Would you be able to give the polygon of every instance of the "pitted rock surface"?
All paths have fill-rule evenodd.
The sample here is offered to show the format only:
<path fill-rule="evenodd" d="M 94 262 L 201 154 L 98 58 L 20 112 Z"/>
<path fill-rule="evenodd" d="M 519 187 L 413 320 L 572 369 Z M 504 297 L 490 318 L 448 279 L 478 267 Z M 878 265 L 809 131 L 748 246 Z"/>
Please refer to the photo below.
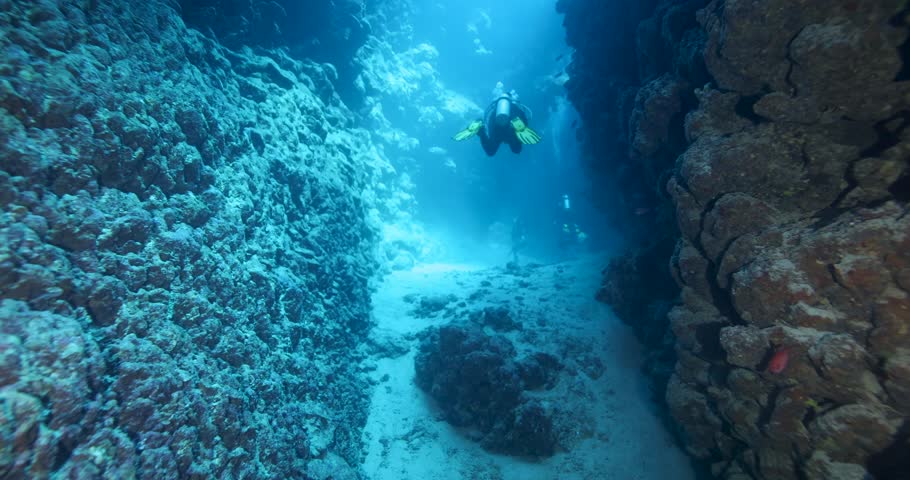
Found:
<path fill-rule="evenodd" d="M 338 98 L 332 67 L 261 48 L 228 47 L 184 25 L 176 2 L 74 1 L 0 1 L 0 299 L 0 476 L 16 478 L 298 478 L 306 472 L 325 478 L 356 478 L 368 390 L 355 349 L 370 328 L 368 279 L 378 267 L 373 253 L 378 238 L 375 212 L 385 194 L 372 188 L 391 167 L 373 148 L 369 133 L 352 127 L 354 115 Z M 253 2 L 238 16 L 259 8 L 257 30 L 282 19 L 277 2 Z M 214 38 L 271 34 L 219 23 Z M 206 27 L 198 13 L 183 9 L 200 29 Z M 338 21 L 359 23 L 352 15 Z"/>
<path fill-rule="evenodd" d="M 606 203 L 646 212 L 620 221 L 641 226 L 643 247 L 610 264 L 599 296 L 639 331 L 657 327 L 646 339 L 660 338 L 669 327 L 677 364 L 666 390 L 666 401 L 690 454 L 706 461 L 719 479 L 903 478 L 910 466 L 901 449 L 908 445 L 907 358 L 910 289 L 908 285 L 910 226 L 908 219 L 910 83 L 907 73 L 908 5 L 900 1 L 771 1 L 603 2 L 562 0 L 569 40 L 576 49 L 568 93 L 585 120 L 584 139 L 594 162 L 590 171 L 618 194 Z M 650 293 L 641 287 L 665 281 L 668 274 L 677 280 L 680 304 L 667 311 L 664 323 L 652 321 L 645 306 L 675 298 L 677 291 Z M 618 35 L 589 34 L 611 22 L 638 23 L 636 42 Z M 670 263 L 668 270 L 634 268 L 652 254 Z M 671 252 L 647 247 L 677 236 L 679 245 Z M 684 119 L 667 122 L 655 112 L 678 112 Z M 612 49 L 634 50 L 634 55 L 604 55 Z M 674 91 L 657 85 L 683 85 Z"/>

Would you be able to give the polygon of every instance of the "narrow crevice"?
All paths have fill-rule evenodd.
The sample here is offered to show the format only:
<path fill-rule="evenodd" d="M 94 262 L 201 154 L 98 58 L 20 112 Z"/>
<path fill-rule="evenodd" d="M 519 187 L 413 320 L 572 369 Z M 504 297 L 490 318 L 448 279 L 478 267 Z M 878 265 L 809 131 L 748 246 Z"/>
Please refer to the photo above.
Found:
<path fill-rule="evenodd" d="M 892 403 L 895 403 L 895 399 L 888 387 L 888 383 L 890 377 L 886 370 L 885 365 L 887 360 L 884 358 L 879 358 L 877 362 L 873 365 L 870 365 L 870 370 L 875 376 L 876 380 L 884 395 L 884 401 Z"/>
<path fill-rule="evenodd" d="M 760 455 L 756 453 L 754 454 L 755 470 L 754 474 L 756 478 L 762 479 L 767 478 L 762 472 L 763 468 L 762 467 L 762 459 Z"/>
<path fill-rule="evenodd" d="M 719 419 L 721 423 L 721 433 L 722 433 L 732 438 L 732 430 L 730 424 L 721 413 L 719 406 L 718 407 L 716 398 L 709 394 L 708 387 L 697 385 L 696 390 L 702 394 L 705 400 L 705 404 L 713 415 Z"/>
<path fill-rule="evenodd" d="M 794 473 L 797 479 L 798 480 L 811 480 L 805 470 L 805 462 L 801 461 L 802 456 L 796 443 L 793 443 L 791 447 L 791 459 L 793 463 L 794 467 Z"/>
<path fill-rule="evenodd" d="M 771 418 L 776 407 L 777 400 L 782 392 L 787 389 L 776 385 L 769 395 L 766 405 L 762 408 L 757 421 L 757 425 L 762 432 L 765 432 L 765 427 L 767 427 L 770 422 Z"/>
<path fill-rule="evenodd" d="M 701 236 L 705 229 L 705 222 L 706 218 L 714 208 L 716 204 L 723 196 L 727 195 L 728 192 L 722 192 L 714 197 L 705 204 L 700 213 L 699 222 L 699 233 L 693 240 L 693 244 L 698 250 L 704 258 L 710 260 L 701 241 Z"/>
<path fill-rule="evenodd" d="M 57 453 L 54 459 L 52 470 L 56 471 L 62 468 L 70 459 L 75 449 L 75 445 L 70 445 L 69 442 L 59 442 L 57 445 Z"/>
<path fill-rule="evenodd" d="M 807 144 L 803 143 L 800 150 L 800 159 L 802 164 L 802 168 L 807 172 L 811 163 L 810 158 L 806 150 L 806 145 Z"/>
<path fill-rule="evenodd" d="M 709 368 L 708 375 L 710 380 L 713 385 L 720 388 L 729 389 L 727 381 L 731 368 L 725 360 L 723 364 L 712 364 Z"/>
<path fill-rule="evenodd" d="M 716 18 L 723 21 L 724 18 L 726 2 L 723 1 L 719 2 L 714 2 L 714 11 L 713 13 Z M 717 41 L 713 52 L 716 58 L 723 58 L 722 52 L 723 42 L 721 41 Z M 706 47 L 707 50 L 707 44 Z"/>
<path fill-rule="evenodd" d="M 904 174 L 888 188 L 889 193 L 893 196 L 895 200 L 902 202 L 910 202 L 910 169 L 905 170 Z"/>
<path fill-rule="evenodd" d="M 670 202 L 671 198 L 668 193 L 666 187 L 667 182 L 675 175 L 675 168 L 669 168 L 665 170 L 658 176 L 656 197 L 660 200 Z"/>
<path fill-rule="evenodd" d="M 787 72 L 785 76 L 785 81 L 791 90 L 789 94 L 794 97 L 798 95 L 798 89 L 792 79 L 792 75 L 794 68 L 799 63 L 794 60 L 792 53 L 792 47 L 793 43 L 799 36 L 806 27 L 802 27 L 787 43 L 786 48 L 786 53 L 785 57 L 789 64 Z"/>
<path fill-rule="evenodd" d="M 816 374 L 819 378 L 827 381 L 830 380 L 823 372 L 820 366 L 815 363 L 812 359 L 812 358 L 807 356 L 808 360 L 808 364 L 812 367 Z"/>
<path fill-rule="evenodd" d="M 771 360 L 777 351 L 780 346 L 773 346 L 767 350 L 761 359 L 756 366 L 756 370 L 759 372 L 765 371 L 767 368 Z"/>
<path fill-rule="evenodd" d="M 826 264 L 826 269 L 829 274 L 831 279 L 834 283 L 848 292 L 852 290 L 842 283 L 833 264 Z"/>
<path fill-rule="evenodd" d="M 749 120 L 754 125 L 769 123 L 771 121 L 755 113 L 754 106 L 761 98 L 765 96 L 767 92 L 762 92 L 757 94 L 748 96 L 741 96 L 735 106 L 735 112 L 740 117 Z"/>
<path fill-rule="evenodd" d="M 842 189 L 828 207 L 823 208 L 814 215 L 815 221 L 810 227 L 813 231 L 817 231 L 835 222 L 846 209 L 840 206 L 841 202 L 852 192 L 858 187 L 859 183 L 855 177 L 853 171 L 854 165 L 862 158 L 854 158 L 848 165 L 844 173 L 844 180 L 848 183 L 846 187 Z"/>
<path fill-rule="evenodd" d="M 746 235 L 740 235 L 732 238 L 726 241 L 721 249 L 720 253 L 718 254 L 716 259 L 714 259 L 718 266 L 722 264 L 729 250 L 733 244 L 735 242 Z"/>
<path fill-rule="evenodd" d="M 663 149 L 666 153 L 666 160 L 660 163 L 661 170 L 668 168 L 673 168 L 676 158 L 686 151 L 688 144 L 685 132 L 685 117 L 696 107 L 690 107 L 686 104 L 690 102 L 685 98 L 690 96 L 694 99 L 696 97 L 690 92 L 680 95 L 681 100 L 684 104 L 678 112 L 672 116 L 667 128 L 667 139 Z M 697 105 L 697 101 L 695 100 L 690 100 Z"/>
<path fill-rule="evenodd" d="M 910 420 L 906 420 L 894 437 L 894 442 L 887 448 L 869 457 L 867 464 L 867 469 L 875 478 L 882 479 L 892 479 L 905 478 L 906 472 L 910 472 L 910 455 L 906 455 L 910 447 Z"/>
<path fill-rule="evenodd" d="M 807 407 L 801 422 L 803 424 L 804 428 L 808 429 L 810 425 L 818 416 L 815 408 Z"/>
<path fill-rule="evenodd" d="M 685 178 L 677 171 L 673 173 L 673 178 L 676 180 L 677 184 L 697 202 L 698 198 L 691 190 L 689 185 Z"/>
<path fill-rule="evenodd" d="M 910 124 L 910 111 L 902 111 L 883 120 L 876 123 L 873 127 L 878 137 L 877 142 L 860 153 L 860 157 L 879 157 L 887 150 L 897 145 L 901 142 L 901 134 Z"/>
<path fill-rule="evenodd" d="M 726 352 L 723 348 L 720 342 L 720 330 L 729 325 L 725 322 L 713 322 L 700 325 L 695 329 L 695 336 L 699 344 L 702 348 L 698 355 L 703 359 L 712 363 L 717 362 L 726 362 Z"/>
<path fill-rule="evenodd" d="M 734 463 L 734 461 L 730 459 L 726 458 L 722 456 L 720 460 L 724 462 L 724 466 L 717 471 L 717 478 L 726 478 L 726 474 Z M 736 458 L 735 454 L 732 458 Z"/>
<path fill-rule="evenodd" d="M 740 325 L 748 325 L 749 323 L 744 320 L 735 309 L 735 304 L 733 301 L 732 293 L 732 289 L 734 282 L 734 275 L 744 270 L 753 264 L 755 260 L 750 260 L 741 266 L 737 269 L 733 271 L 728 274 L 726 279 L 729 286 L 730 304 L 732 309 L 735 314 L 735 317 L 731 318 L 735 324 Z"/>
<path fill-rule="evenodd" d="M 755 468 L 754 468 L 747 462 L 740 462 L 739 465 L 748 476 L 748 478 L 753 479 L 759 479 L 763 478 L 758 471 L 759 464 L 756 457 Z M 754 449 L 751 454 L 754 459 L 756 456 Z"/>
<path fill-rule="evenodd" d="M 693 240 L 693 244 L 700 254 L 707 262 L 706 280 L 708 284 L 713 303 L 720 313 L 734 324 L 741 325 L 745 325 L 746 323 L 735 309 L 731 291 L 721 287 L 717 279 L 720 263 L 711 258 L 707 253 L 701 241 L 701 234 L 705 229 L 705 219 L 709 213 L 713 210 L 717 202 L 723 197 L 732 192 L 722 192 L 706 203 L 701 213 L 699 227 L 699 235 Z"/>
<path fill-rule="evenodd" d="M 910 80 L 910 36 L 898 48 L 898 53 L 902 61 L 902 67 L 893 81 L 898 82 Z M 905 6 L 892 17 L 889 23 L 894 27 L 903 28 L 910 28 L 910 3 L 905 2 Z"/>
<path fill-rule="evenodd" d="M 882 156 L 887 150 L 901 143 L 901 134 L 910 124 L 910 112 L 903 111 L 877 123 L 873 127 L 879 137 L 876 143 L 861 152 L 857 158 L 851 160 L 844 174 L 844 179 L 848 184 L 837 196 L 828 207 L 824 208 L 814 216 L 818 219 L 810 228 L 817 230 L 834 222 L 840 214 L 848 209 L 840 206 L 845 198 L 860 185 L 855 175 L 854 168 L 857 162 L 864 158 L 874 158 Z M 905 174 L 896 182 L 889 187 L 889 192 L 893 194 L 895 198 L 902 197 L 905 201 L 910 199 L 910 176 Z M 886 202 L 890 199 L 882 199 L 860 205 L 865 208 L 873 208 Z M 893 125 L 897 120 L 901 120 L 897 126 Z"/>
<path fill-rule="evenodd" d="M 899 216 L 894 220 L 898 221 L 903 220 L 909 213 L 910 215 L 910 207 L 905 206 L 903 210 Z"/>
<path fill-rule="evenodd" d="M 745 325 L 749 324 L 740 315 L 736 309 L 733 299 L 732 289 L 725 289 L 721 287 L 717 279 L 719 265 L 709 261 L 708 274 L 708 283 L 711 290 L 712 299 L 720 313 L 736 325 Z M 732 282 L 727 284 L 732 286 Z M 732 273 L 730 280 L 732 281 Z"/>

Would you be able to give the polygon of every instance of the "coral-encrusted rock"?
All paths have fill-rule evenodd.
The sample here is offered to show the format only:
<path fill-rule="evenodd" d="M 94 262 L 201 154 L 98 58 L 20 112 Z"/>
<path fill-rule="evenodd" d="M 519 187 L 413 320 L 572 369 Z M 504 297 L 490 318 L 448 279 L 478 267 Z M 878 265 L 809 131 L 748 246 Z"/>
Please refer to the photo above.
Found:
<path fill-rule="evenodd" d="M 505 337 L 485 335 L 480 327 L 470 324 L 466 326 L 448 325 L 425 332 L 415 362 L 417 385 L 434 398 L 443 410 L 446 420 L 457 426 L 469 426 L 477 429 L 482 433 L 481 444 L 486 448 L 515 455 L 550 456 L 556 451 L 557 439 L 552 418 L 554 413 L 525 394 L 526 390 L 548 386 L 552 389 L 552 374 L 559 366 L 555 359 L 544 354 L 538 354 L 522 361 L 516 360 L 516 350 Z"/>
<path fill-rule="evenodd" d="M 694 354 L 689 350 L 682 348 L 677 348 L 677 360 L 675 372 L 682 380 L 692 384 L 696 384 L 706 386 L 710 384 L 710 371 L 711 363 L 701 358 Z"/>
<path fill-rule="evenodd" d="M 669 75 L 664 75 L 650 82 L 640 89 L 636 96 L 635 107 L 630 118 L 630 131 L 631 145 L 635 154 L 645 157 L 653 155 L 659 151 L 668 140 L 670 123 L 674 116 L 682 110 L 682 101 L 680 97 L 687 88 L 686 83 Z"/>
<path fill-rule="evenodd" d="M 0 3 L 0 223 L 0 387 L 3 397 L 1 436 L 17 443 L 0 442 L 0 473 L 11 478 L 140 478 L 299 477 L 311 459 L 333 454 L 356 466 L 368 397 L 367 381 L 356 367 L 363 353 L 357 349 L 370 325 L 368 280 L 377 268 L 374 252 L 378 226 L 370 213 L 385 197 L 399 194 L 397 185 L 376 192 L 379 177 L 392 169 L 367 132 L 353 127 L 354 115 L 339 99 L 334 68 L 266 49 L 233 51 L 185 26 L 174 2 L 133 3 L 119 0 L 56 2 L 26 0 Z M 210 19 L 224 38 L 247 34 L 282 17 L 267 1 L 239 14 Z M 359 11 L 322 10 L 352 34 L 344 38 L 299 29 L 356 49 L 365 30 Z M 250 24 L 228 24 L 252 10 L 262 13 Z M 349 66 L 353 52 L 332 51 Z M 281 38 L 259 31 L 259 40 Z"/>
<path fill-rule="evenodd" d="M 686 448 L 688 452 L 697 458 L 708 458 L 715 445 L 715 434 L 721 430 L 722 421 L 712 410 L 706 397 L 678 379 L 678 377 L 674 376 L 669 380 L 666 396 L 670 411 L 683 427 L 686 437 Z"/>
<path fill-rule="evenodd" d="M 726 317 L 722 316 L 718 310 L 703 297 L 696 294 L 691 288 L 685 287 L 683 291 L 683 296 L 687 301 L 687 305 L 683 307 L 676 306 L 669 312 L 670 326 L 680 346 L 703 356 L 709 356 L 719 354 L 720 346 L 717 335 L 720 330 L 729 323 Z"/>
<path fill-rule="evenodd" d="M 902 422 L 898 415 L 886 407 L 879 404 L 853 404 L 839 407 L 821 416 L 810 425 L 810 431 L 820 450 L 824 450 L 832 460 L 848 463 L 861 463 L 873 453 L 882 451 L 891 444 Z M 862 435 L 855 434 L 862 431 Z"/>
<path fill-rule="evenodd" d="M 727 383 L 731 390 L 739 396 L 754 399 L 762 405 L 766 405 L 767 401 L 767 394 L 772 391 L 770 383 L 764 380 L 754 371 L 740 368 L 734 368 L 728 375 L 726 379 Z"/>
<path fill-rule="evenodd" d="M 786 316 L 791 306 L 802 302 L 819 303 L 814 290 L 803 272 L 791 261 L 785 258 L 776 258 L 766 255 L 733 275 L 733 284 L 731 290 L 737 312 L 746 321 L 760 327 L 765 327 L 773 325 Z"/>
<path fill-rule="evenodd" d="M 762 433 L 760 425 L 764 407 L 761 401 L 762 397 L 756 398 L 737 395 L 737 392 L 718 389 L 712 389 L 713 396 L 716 400 L 717 408 L 720 414 L 732 427 L 732 432 L 737 438 L 751 442 L 758 442 L 762 440 Z"/>
<path fill-rule="evenodd" d="M 901 97 L 908 92 L 907 86 L 894 81 L 902 67 L 903 62 L 894 50 L 907 39 L 908 31 L 887 24 L 898 9 L 898 0 L 888 0 L 880 2 L 864 2 L 853 4 L 856 11 L 847 13 L 849 21 L 830 18 L 823 22 L 807 24 L 792 41 L 789 47 L 793 66 L 789 80 L 800 96 L 809 97 L 826 106 L 836 100 L 837 108 L 846 116 L 863 121 L 883 118 L 908 105 L 909 99 Z M 859 84 L 865 88 L 856 89 Z"/>
<path fill-rule="evenodd" d="M 487 307 L 480 311 L 472 312 L 471 316 L 471 320 L 481 325 L 490 327 L 497 331 L 503 332 L 520 329 L 521 325 L 517 320 L 513 318 L 513 313 L 506 307 Z"/>
<path fill-rule="evenodd" d="M 49 465 L 31 465 L 32 459 L 30 454 L 39 435 L 43 407 L 39 399 L 33 396 L 10 389 L 1 389 L 0 394 L 0 403 L 5 406 L 0 415 L 0 430 L 5 441 L 0 448 L 0 467 L 4 471 L 32 471 L 47 472 Z"/>
<path fill-rule="evenodd" d="M 711 287 L 708 278 L 708 273 L 709 263 L 693 245 L 684 241 L 678 244 L 677 251 L 671 260 L 672 264 L 672 271 L 680 286 L 686 286 L 690 288 L 700 296 L 707 299 L 711 299 Z"/>
<path fill-rule="evenodd" d="M 910 293 L 910 225 L 906 211 L 910 130 L 907 126 L 910 86 L 906 79 L 907 4 L 899 0 L 772 1 L 716 0 L 709 2 L 615 2 L 605 5 L 579 0 L 562 2 L 570 41 L 578 48 L 568 92 L 587 122 L 585 139 L 594 158 L 611 158 L 596 168 L 621 180 L 620 192 L 632 204 L 652 190 L 663 150 L 677 149 L 676 169 L 665 183 L 681 238 L 669 264 L 682 290 L 681 303 L 668 314 L 678 353 L 676 372 L 666 398 L 687 437 L 690 451 L 713 462 L 716 475 L 739 479 L 899 478 L 910 469 L 906 456 L 896 454 L 906 443 Z M 684 113 L 687 148 L 673 145 L 673 135 L 657 150 L 648 120 L 666 117 L 646 115 L 648 102 L 674 99 L 654 94 L 671 78 L 681 78 L 693 86 L 697 106 L 666 101 L 666 113 Z M 612 40 L 595 35 L 587 43 L 578 37 L 615 18 L 636 20 L 637 80 L 616 64 L 608 74 L 602 66 L 623 56 L 596 57 L 606 48 L 628 47 L 629 39 Z M 683 74 L 698 71 L 668 66 L 666 57 L 687 58 L 681 50 L 696 45 L 710 78 L 691 78 Z M 621 91 L 640 82 L 634 115 Z M 846 432 L 849 423 L 872 431 L 867 443 Z M 610 292 L 609 299 L 633 299 L 645 304 L 646 295 Z M 686 23 L 691 10 L 703 6 L 695 15 L 701 30 Z M 628 132 L 608 125 L 628 121 Z M 631 10 L 622 16 L 616 12 L 622 5 Z M 622 156 L 626 145 L 635 155 Z M 621 317 L 635 310 L 619 309 Z M 606 272 L 616 278 L 618 268 Z"/>
<path fill-rule="evenodd" d="M 733 240 L 748 233 L 759 231 L 773 223 L 777 212 L 769 205 L 755 198 L 739 193 L 733 193 L 721 196 L 704 216 L 700 238 L 700 242 L 711 261 L 718 262 L 726 249 Z"/>
<path fill-rule="evenodd" d="M 685 132 L 688 141 L 693 142 L 700 137 L 706 135 L 714 136 L 732 134 L 743 130 L 752 125 L 752 122 L 739 116 L 735 110 L 742 97 L 734 92 L 723 92 L 707 87 L 703 88 L 695 88 L 695 94 L 698 100 L 699 108 L 687 114 L 685 120 Z"/>
<path fill-rule="evenodd" d="M 805 124 L 812 124 L 823 120 L 823 113 L 813 98 L 794 97 L 782 92 L 773 92 L 759 98 L 752 107 L 754 113 L 764 118 L 778 122 L 785 122 Z"/>
<path fill-rule="evenodd" d="M 137 447 L 134 443 L 124 432 L 114 429 L 103 429 L 93 435 L 83 443 L 79 445 L 72 451 L 71 459 L 60 471 L 69 476 L 87 476 L 97 478 L 136 478 L 138 473 L 136 457 Z M 156 465 L 155 470 L 165 474 L 179 474 L 173 470 L 168 471 L 168 463 L 161 465 Z"/>
<path fill-rule="evenodd" d="M 666 313 L 671 300 L 676 294 L 676 289 L 663 255 L 672 252 L 672 242 L 665 241 L 648 245 L 640 249 L 612 259 L 604 271 L 603 284 L 596 294 L 597 299 L 611 306 L 623 322 L 631 325 L 639 339 L 654 348 L 661 344 L 668 324 Z"/>
<path fill-rule="evenodd" d="M 823 451 L 816 451 L 809 460 L 806 467 L 806 475 L 813 480 L 851 480 L 859 478 L 869 478 L 870 474 L 863 466 L 851 463 L 835 462 Z"/>
<path fill-rule="evenodd" d="M 206 32 L 211 32 L 223 43 L 233 48 L 245 46 L 256 47 L 287 47 L 310 56 L 319 56 L 318 60 L 338 64 L 339 68 L 346 67 L 357 48 L 364 43 L 370 28 L 364 17 L 364 8 L 361 2 L 350 0 L 337 2 L 321 1 L 311 2 L 304 5 L 292 1 L 280 0 L 261 2 L 247 0 L 230 2 L 218 0 L 203 1 L 181 0 L 184 19 L 192 26 Z"/>
<path fill-rule="evenodd" d="M 481 329 L 452 326 L 445 326 L 429 333 L 422 342 L 415 363 L 417 384 L 441 403 L 448 421 L 459 426 L 490 421 L 518 405 L 522 384 L 512 361 L 516 353 L 513 346 L 504 337 L 484 335 Z M 493 426 L 488 423 L 480 426 L 488 431 Z"/>
<path fill-rule="evenodd" d="M 872 356 L 850 336 L 845 334 L 829 334 L 823 336 L 808 350 L 808 358 L 817 369 L 820 376 L 832 383 L 828 387 L 838 395 L 831 395 L 831 398 L 848 398 L 854 401 L 860 399 L 869 400 L 884 400 L 884 391 L 874 371 L 876 367 Z"/>
<path fill-rule="evenodd" d="M 788 43 L 806 19 L 793 14 L 792 4 L 782 1 L 774 1 L 759 8 L 747 1 L 724 1 L 716 0 L 699 12 L 699 20 L 708 33 L 708 41 L 704 51 L 706 65 L 719 86 L 726 90 L 734 90 L 746 95 L 757 93 L 765 84 L 778 91 L 787 91 L 787 76 L 790 66 L 787 56 Z M 724 35 L 727 30 L 733 34 Z"/>
<path fill-rule="evenodd" d="M 784 320 L 797 324 L 808 322 L 815 317 L 811 324 L 854 334 L 865 343 L 866 332 L 874 327 L 865 314 L 870 309 L 880 309 L 882 314 L 868 341 L 884 340 L 878 348 L 895 345 L 907 337 L 887 315 L 889 303 L 894 298 L 893 312 L 902 311 L 901 304 L 907 298 L 898 286 L 888 281 L 910 261 L 902 252 L 910 240 L 907 229 L 910 224 L 895 205 L 887 205 L 875 210 L 860 211 L 855 215 L 819 229 L 791 230 L 784 244 L 775 248 L 767 248 L 745 268 L 733 274 L 732 292 L 735 305 L 741 316 L 762 326 Z M 893 335 L 886 339 L 876 334 L 885 331 Z M 890 275 L 881 275 L 881 271 L 894 272 Z M 875 252 L 888 252 L 882 258 Z"/>
<path fill-rule="evenodd" d="M 3 422 L 4 437 L 12 439 L 7 453 L 13 458 L 7 467 L 10 472 L 26 472 L 39 477 L 53 471 L 57 457 L 91 427 L 87 423 L 96 415 L 98 396 L 93 391 L 99 383 L 102 372 L 102 361 L 98 347 L 76 320 L 59 315 L 30 310 L 26 304 L 18 301 L 4 300 L 0 306 L 0 343 L 4 348 L 3 362 L 0 366 L 0 378 L 5 379 L 0 389 L 8 407 Z"/>
<path fill-rule="evenodd" d="M 671 178 L 667 184 L 667 190 L 673 199 L 676 206 L 676 219 L 678 228 L 682 235 L 691 242 L 697 242 L 701 231 L 702 209 L 698 202 L 691 192 L 686 188 L 685 183 L 675 178 Z"/>
<path fill-rule="evenodd" d="M 858 206 L 873 203 L 887 199 L 891 196 L 890 188 L 900 179 L 905 167 L 902 161 L 910 154 L 910 142 L 905 138 L 903 142 L 889 149 L 879 158 L 863 158 L 854 163 L 852 168 L 854 177 L 857 183 L 856 187 L 846 196 L 843 202 L 844 206 Z"/>
<path fill-rule="evenodd" d="M 811 213 L 829 206 L 846 185 L 845 176 L 849 160 L 859 153 L 855 147 L 833 143 L 829 139 L 803 131 L 791 126 L 785 128 L 772 125 L 759 126 L 727 136 L 701 136 L 678 160 L 680 174 L 694 197 L 702 205 L 706 205 L 725 194 L 733 192 L 745 193 L 783 212 Z"/>
<path fill-rule="evenodd" d="M 730 326 L 720 330 L 720 341 L 726 353 L 726 359 L 730 364 L 755 370 L 767 354 L 769 344 L 766 332 L 752 326 Z"/>
<path fill-rule="evenodd" d="M 885 358 L 884 371 L 887 377 L 884 386 L 888 394 L 904 415 L 910 415 L 910 349 L 903 349 L 892 355 Z"/>

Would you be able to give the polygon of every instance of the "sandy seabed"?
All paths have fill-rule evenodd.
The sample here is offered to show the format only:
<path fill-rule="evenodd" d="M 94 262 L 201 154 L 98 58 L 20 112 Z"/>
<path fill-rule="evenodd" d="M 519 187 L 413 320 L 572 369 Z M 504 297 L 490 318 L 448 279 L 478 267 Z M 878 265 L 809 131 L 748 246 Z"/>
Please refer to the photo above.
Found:
<path fill-rule="evenodd" d="M 373 297 L 377 332 L 406 340 L 411 347 L 407 353 L 394 358 L 378 358 L 372 376 L 378 382 L 373 394 L 369 418 L 362 438 L 368 450 L 363 468 L 372 480 L 501 480 L 690 479 L 695 478 L 688 460 L 659 420 L 645 379 L 640 372 L 641 350 L 631 331 L 612 314 L 609 308 L 594 299 L 603 258 L 594 256 L 558 264 L 525 266 L 517 270 L 462 264 L 427 264 L 389 275 Z M 466 318 L 470 312 L 490 306 L 507 306 L 523 327 L 506 335 L 519 351 L 544 351 L 565 357 L 566 352 L 583 357 L 597 356 L 603 369 L 593 376 L 571 368 L 565 368 L 547 401 L 559 402 L 564 410 L 579 415 L 577 438 L 566 441 L 567 447 L 548 459 L 524 459 L 490 453 L 457 428 L 444 421 L 434 401 L 416 386 L 414 360 L 419 342 L 414 336 L 423 329 Z M 451 303 L 428 318 L 415 312 L 420 298 L 449 296 Z M 575 358 L 559 358 L 567 365 L 573 364 Z"/>

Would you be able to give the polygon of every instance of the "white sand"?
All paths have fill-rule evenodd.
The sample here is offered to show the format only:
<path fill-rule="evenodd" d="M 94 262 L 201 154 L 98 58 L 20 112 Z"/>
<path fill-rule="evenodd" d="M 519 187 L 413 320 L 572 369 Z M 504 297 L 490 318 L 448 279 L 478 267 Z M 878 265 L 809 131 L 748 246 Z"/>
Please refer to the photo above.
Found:
<path fill-rule="evenodd" d="M 375 317 L 379 330 L 410 339 L 411 351 L 402 357 L 377 359 L 378 369 L 371 374 L 378 380 L 389 376 L 374 389 L 370 414 L 363 437 L 368 452 L 363 468 L 372 480 L 553 480 L 557 479 L 686 480 L 694 478 L 690 465 L 657 418 L 640 367 L 640 349 L 630 330 L 619 322 L 606 307 L 592 298 L 598 285 L 602 259 L 589 258 L 568 263 L 538 267 L 525 277 L 508 274 L 502 268 L 488 269 L 467 265 L 429 264 L 389 276 L 374 297 Z M 540 350 L 559 355 L 560 346 L 583 346 L 568 355 L 598 355 L 606 371 L 595 380 L 580 372 L 574 375 L 564 370 L 550 400 L 569 407 L 581 419 L 578 440 L 565 452 L 537 461 L 489 453 L 441 419 L 433 400 L 423 393 L 414 383 L 415 332 L 465 316 L 469 311 L 492 305 L 509 305 L 515 318 L 525 324 L 523 330 L 508 335 L 519 350 Z M 416 318 L 410 314 L 415 305 L 403 300 L 407 294 L 429 295 L 452 294 L 467 305 L 461 308 L 451 303 L 448 317 L 444 311 L 434 318 Z M 468 297 L 480 288 L 489 292 L 473 302 Z M 560 358 L 565 364 L 573 364 L 572 359 Z"/>

